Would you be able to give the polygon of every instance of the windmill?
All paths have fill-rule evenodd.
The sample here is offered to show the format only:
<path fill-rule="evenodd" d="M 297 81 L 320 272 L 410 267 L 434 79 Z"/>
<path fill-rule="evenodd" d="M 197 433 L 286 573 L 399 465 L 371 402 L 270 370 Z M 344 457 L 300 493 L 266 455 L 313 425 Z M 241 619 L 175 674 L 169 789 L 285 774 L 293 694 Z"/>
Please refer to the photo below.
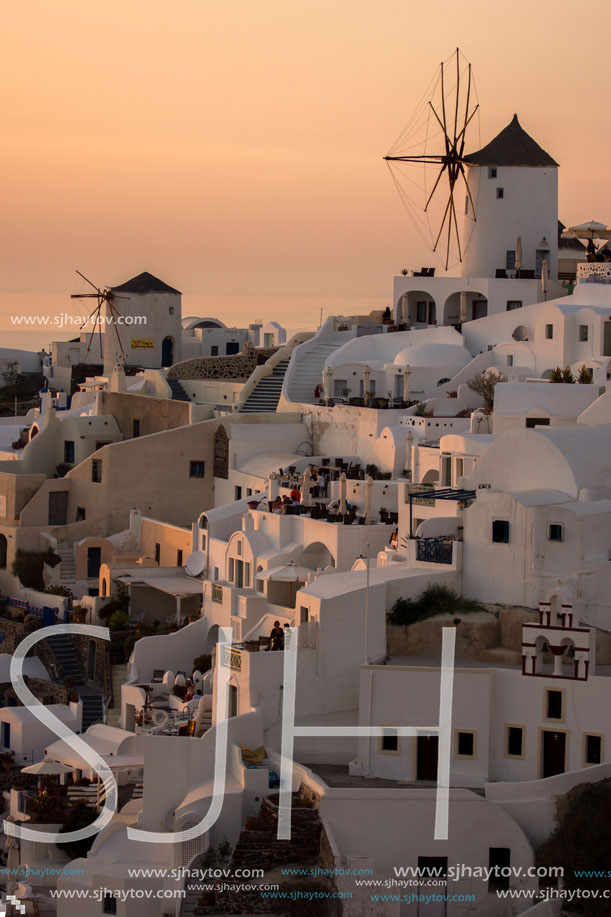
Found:
<path fill-rule="evenodd" d="M 80 326 L 80 330 L 84 329 L 93 319 L 93 328 L 89 335 L 88 343 L 85 358 L 85 363 L 90 352 L 97 327 L 99 336 L 100 352 L 100 357 L 103 357 L 102 336 L 102 324 L 112 325 L 116 334 L 121 356 L 125 359 L 125 352 L 120 337 L 118 327 L 118 319 L 120 314 L 114 305 L 114 299 L 127 299 L 131 297 L 118 295 L 110 288 L 100 289 L 78 270 L 75 271 L 96 292 L 71 294 L 71 299 L 96 299 L 96 304 L 88 317 Z M 102 310 L 105 305 L 106 314 L 102 317 Z"/>
<path fill-rule="evenodd" d="M 470 184 L 466 169 L 468 157 L 465 153 L 466 140 L 479 131 L 479 111 L 471 65 L 457 48 L 455 54 L 443 62 L 401 135 L 385 158 L 400 196 L 421 238 L 447 271 L 451 260 L 462 262 L 470 237 L 469 227 L 459 227 L 455 196 L 462 188 L 466 193 L 464 211 L 470 220 L 471 229 L 477 218 L 477 189 Z"/>

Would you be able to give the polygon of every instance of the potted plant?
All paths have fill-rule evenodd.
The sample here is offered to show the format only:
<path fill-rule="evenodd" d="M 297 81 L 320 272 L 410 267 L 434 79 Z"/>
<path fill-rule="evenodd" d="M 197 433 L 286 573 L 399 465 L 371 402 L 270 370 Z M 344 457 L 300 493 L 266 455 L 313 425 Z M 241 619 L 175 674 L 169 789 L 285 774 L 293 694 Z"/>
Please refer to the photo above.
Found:
<path fill-rule="evenodd" d="M 75 605 L 72 610 L 71 615 L 71 619 L 73 623 L 86 623 L 87 617 L 87 607 L 80 605 Z"/>

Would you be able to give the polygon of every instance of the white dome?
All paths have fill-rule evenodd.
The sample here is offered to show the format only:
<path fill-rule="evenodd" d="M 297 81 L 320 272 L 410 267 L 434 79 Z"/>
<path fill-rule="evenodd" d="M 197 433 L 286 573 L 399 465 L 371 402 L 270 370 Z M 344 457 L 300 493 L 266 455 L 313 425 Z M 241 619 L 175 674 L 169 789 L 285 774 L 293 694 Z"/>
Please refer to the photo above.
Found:
<path fill-rule="evenodd" d="M 425 343 L 421 345 L 416 345 L 405 348 L 398 352 L 393 362 L 397 365 L 403 366 L 408 364 L 413 368 L 429 368 L 436 367 L 452 369 L 457 371 L 467 365 L 472 358 L 468 350 L 464 347 L 457 345 L 442 343 Z"/>

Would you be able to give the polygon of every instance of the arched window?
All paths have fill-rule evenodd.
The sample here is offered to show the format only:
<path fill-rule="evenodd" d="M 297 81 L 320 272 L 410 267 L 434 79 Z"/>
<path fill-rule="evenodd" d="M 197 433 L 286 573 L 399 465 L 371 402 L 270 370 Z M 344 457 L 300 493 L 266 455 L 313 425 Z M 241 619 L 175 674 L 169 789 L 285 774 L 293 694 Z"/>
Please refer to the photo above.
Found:
<path fill-rule="evenodd" d="M 203 530 L 206 530 L 208 526 L 208 521 L 207 516 L 203 515 L 202 515 L 199 520 L 199 528 Z"/>
<path fill-rule="evenodd" d="M 229 438 L 223 426 L 219 426 L 216 432 L 214 440 L 214 476 L 219 478 L 228 479 L 229 461 Z"/>

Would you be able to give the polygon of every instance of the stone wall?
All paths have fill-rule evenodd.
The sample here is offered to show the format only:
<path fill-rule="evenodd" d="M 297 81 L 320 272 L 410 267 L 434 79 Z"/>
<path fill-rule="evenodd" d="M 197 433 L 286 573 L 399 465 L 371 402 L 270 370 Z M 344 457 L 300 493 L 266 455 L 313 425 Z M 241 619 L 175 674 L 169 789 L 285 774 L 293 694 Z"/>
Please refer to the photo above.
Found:
<path fill-rule="evenodd" d="M 133 437 L 134 420 L 138 420 L 140 427 L 139 435 L 143 436 L 168 430 L 187 425 L 190 421 L 190 404 L 187 402 L 132 393 L 100 392 L 101 413 L 111 415 L 115 418 L 125 440 Z"/>
<path fill-rule="evenodd" d="M 248 380 L 257 366 L 265 363 L 279 348 L 267 348 L 255 349 L 252 344 L 246 343 L 239 354 L 225 356 L 203 357 L 183 361 L 172 366 L 168 371 L 167 378 L 179 380 L 204 379 Z"/>
<path fill-rule="evenodd" d="M 24 681 L 30 691 L 40 700 L 46 705 L 55 704 L 67 704 L 70 691 L 64 684 L 46 681 L 39 679 L 25 676 Z M 0 684 L 0 706 L 9 706 L 9 699 L 15 700 L 15 706 L 20 706 L 22 702 L 18 699 L 11 682 Z"/>

